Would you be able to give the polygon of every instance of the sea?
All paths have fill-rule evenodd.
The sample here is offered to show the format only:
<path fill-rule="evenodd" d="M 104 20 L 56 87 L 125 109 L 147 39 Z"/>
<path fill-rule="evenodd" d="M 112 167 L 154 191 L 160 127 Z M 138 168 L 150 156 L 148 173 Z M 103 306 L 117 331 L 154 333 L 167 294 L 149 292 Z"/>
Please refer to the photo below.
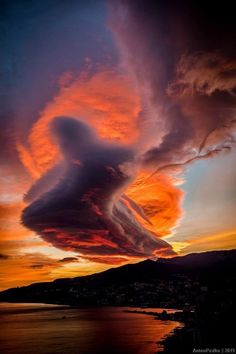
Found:
<path fill-rule="evenodd" d="M 151 315 L 136 313 L 124 312 L 127 310 L 137 310 L 157 312 L 162 312 L 164 309 L 115 307 L 77 308 L 59 305 L 19 303 L 0 303 L 0 354 L 55 354 L 59 353 L 64 354 L 152 354 L 161 352 L 163 348 L 161 341 L 167 336 L 172 334 L 174 329 L 182 325 L 174 321 L 162 321 L 157 319 Z M 166 312 L 172 312 L 176 310 L 170 309 Z"/>

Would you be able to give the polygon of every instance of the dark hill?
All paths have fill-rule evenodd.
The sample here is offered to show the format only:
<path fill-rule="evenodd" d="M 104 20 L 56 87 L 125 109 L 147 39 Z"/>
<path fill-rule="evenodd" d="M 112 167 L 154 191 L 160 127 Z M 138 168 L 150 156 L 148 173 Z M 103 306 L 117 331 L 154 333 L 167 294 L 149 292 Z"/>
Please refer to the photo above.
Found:
<path fill-rule="evenodd" d="M 121 305 L 174 307 L 176 308 L 189 306 L 194 307 L 196 302 L 209 293 L 221 293 L 223 288 L 232 287 L 236 277 L 236 250 L 230 250 L 228 251 L 215 251 L 202 253 L 198 253 L 166 259 L 161 258 L 156 261 L 148 260 L 135 264 L 126 265 L 99 273 L 82 277 L 59 279 L 52 282 L 37 283 L 23 287 L 9 289 L 0 293 L 0 301 L 13 302 L 40 302 L 64 304 L 71 304 L 80 306 L 95 305 Z"/>

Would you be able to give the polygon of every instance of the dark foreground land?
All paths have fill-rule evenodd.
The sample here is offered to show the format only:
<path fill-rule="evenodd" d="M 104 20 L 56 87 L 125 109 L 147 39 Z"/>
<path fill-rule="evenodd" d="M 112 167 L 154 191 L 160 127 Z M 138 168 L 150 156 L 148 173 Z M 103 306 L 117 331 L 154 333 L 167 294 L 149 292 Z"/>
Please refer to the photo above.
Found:
<path fill-rule="evenodd" d="M 6 290 L 0 293 L 0 301 L 13 302 L 33 302 L 61 304 L 67 304 L 77 306 L 99 306 L 103 305 L 122 306 L 176 308 L 183 310 L 174 314 L 164 313 L 158 316 L 163 320 L 173 320 L 183 322 L 185 326 L 175 331 L 174 335 L 167 338 L 164 343 L 165 352 L 170 354 L 199 352 L 200 349 L 215 353 L 236 353 L 236 329 L 235 305 L 236 293 L 235 289 L 236 273 L 236 250 L 218 251 L 195 254 L 169 259 L 160 259 L 156 261 L 147 260 L 137 264 L 127 265 L 89 276 L 66 279 L 59 279 L 52 282 L 34 284 L 24 287 Z"/>
<path fill-rule="evenodd" d="M 127 312 L 142 313 L 149 315 L 151 315 L 160 320 L 166 320 L 177 321 L 185 325 L 174 330 L 174 335 L 168 336 L 161 342 L 164 347 L 163 354 L 176 354 L 181 353 L 185 354 L 196 353 L 236 353 L 236 347 L 235 318 L 233 315 L 233 311 L 235 314 L 235 306 L 234 308 L 230 305 L 217 311 L 207 304 L 200 306 L 194 311 L 190 311 L 186 310 L 173 313 L 168 313 L 165 311 L 159 314 L 154 312 L 131 310 L 127 310 Z"/>

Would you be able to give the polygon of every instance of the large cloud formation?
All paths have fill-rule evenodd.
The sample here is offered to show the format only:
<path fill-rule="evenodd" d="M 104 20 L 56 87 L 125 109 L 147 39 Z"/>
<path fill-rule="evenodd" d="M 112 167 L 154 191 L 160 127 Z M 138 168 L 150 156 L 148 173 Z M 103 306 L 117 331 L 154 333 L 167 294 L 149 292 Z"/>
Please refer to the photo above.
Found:
<path fill-rule="evenodd" d="M 30 205 L 24 210 L 22 218 L 24 225 L 40 234 L 44 239 L 59 248 L 76 251 L 85 258 L 99 262 L 118 263 L 131 257 L 147 257 L 173 254 L 172 247 L 161 239 L 173 228 L 181 215 L 180 201 L 183 193 L 176 187 L 179 179 L 172 172 L 183 171 L 182 167 L 194 160 L 211 157 L 222 151 L 229 151 L 235 143 L 236 79 L 235 24 L 233 8 L 220 6 L 215 3 L 213 7 L 200 2 L 168 1 L 120 0 L 110 4 L 110 26 L 119 49 L 123 72 L 129 79 L 129 85 L 120 79 L 116 81 L 116 75 L 96 74 L 81 85 L 76 81 L 64 89 L 45 111 L 33 127 L 30 136 L 31 156 L 22 144 L 17 147 L 23 160 L 37 180 L 24 198 Z M 50 135 L 54 136 L 54 141 L 48 145 Z M 126 138 L 132 134 L 132 143 Z M 95 127 L 96 131 L 91 130 L 90 126 Z M 115 144 L 118 139 L 121 145 Z M 38 169 L 35 174 L 35 165 Z"/>
<path fill-rule="evenodd" d="M 132 209 L 127 206 L 129 198 L 123 195 L 123 190 L 132 179 L 134 175 L 135 156 L 132 150 L 121 146 L 104 143 L 98 139 L 89 126 L 78 120 L 67 117 L 57 117 L 52 122 L 52 129 L 60 148 L 63 158 L 60 170 L 58 166 L 39 179 L 33 187 L 34 193 L 30 190 L 25 199 L 36 199 L 23 212 L 23 221 L 26 226 L 40 234 L 45 240 L 60 248 L 76 251 L 87 255 L 114 256 L 118 255 L 140 257 L 155 255 L 156 250 L 164 254 L 173 254 L 171 246 L 151 232 L 145 229 L 135 217 Z M 138 206 L 133 202 L 133 209 L 143 218 Z M 60 179 L 52 179 L 51 174 L 59 173 Z"/>

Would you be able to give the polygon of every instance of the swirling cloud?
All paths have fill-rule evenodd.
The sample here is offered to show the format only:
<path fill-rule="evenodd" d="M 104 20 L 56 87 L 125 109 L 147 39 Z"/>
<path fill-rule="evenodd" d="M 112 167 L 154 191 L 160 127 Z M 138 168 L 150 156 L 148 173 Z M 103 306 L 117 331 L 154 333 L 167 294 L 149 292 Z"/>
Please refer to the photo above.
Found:
<path fill-rule="evenodd" d="M 120 0 L 111 3 L 110 26 L 120 52 L 121 64 L 118 70 L 98 70 L 94 74 L 83 73 L 76 78 L 66 79 L 58 93 L 42 112 L 30 131 L 27 144 L 18 143 L 18 152 L 23 163 L 35 180 L 24 199 L 29 205 L 25 208 L 22 218 L 24 225 L 41 235 L 43 239 L 61 249 L 75 251 L 88 260 L 113 264 L 123 263 L 131 259 L 173 254 L 172 248 L 161 238 L 170 234 L 182 216 L 181 201 L 184 193 L 178 188 L 181 178 L 176 178 L 176 172 L 184 172 L 183 167 L 196 160 L 210 158 L 223 151 L 230 151 L 236 142 L 235 123 L 236 102 L 235 97 L 235 51 L 232 47 L 235 38 L 234 19 L 228 9 L 224 9 L 220 17 L 221 10 L 216 6 L 216 13 L 208 12 L 206 5 L 181 2 L 133 1 Z"/>
<path fill-rule="evenodd" d="M 214 5 L 214 12 L 206 3 L 187 3 L 183 1 L 167 1 L 163 2 L 153 1 L 136 1 L 122 0 L 117 2 L 111 2 L 111 8 L 112 16 L 110 24 L 120 49 L 124 67 L 133 77 L 139 90 L 143 105 L 143 109 L 139 117 L 139 124 L 145 127 L 144 142 L 146 149 L 143 155 L 143 163 L 155 167 L 157 172 L 168 166 L 182 166 L 197 159 L 211 157 L 221 151 L 228 151 L 233 147 L 236 140 L 236 102 L 235 98 L 236 80 L 235 71 L 236 67 L 235 36 L 235 22 L 232 14 L 233 8 Z"/>
<path fill-rule="evenodd" d="M 23 211 L 23 221 L 24 225 L 40 234 L 45 240 L 62 249 L 74 251 L 91 257 L 92 260 L 96 259 L 101 262 L 103 258 L 97 256 L 115 256 L 115 261 L 124 261 L 116 256 L 143 257 L 148 257 L 160 254 L 173 255 L 172 247 L 159 238 L 158 234 L 146 229 L 127 205 L 127 199 L 123 194 L 124 190 L 133 179 L 135 175 L 135 155 L 132 149 L 109 143 L 102 142 L 88 125 L 78 120 L 67 117 L 57 117 L 51 122 L 52 130 L 63 157 L 60 174 L 54 181 L 50 177 L 50 172 L 42 178 L 47 182 L 47 189 L 43 191 L 40 179 L 34 188 L 36 194 L 39 185 L 39 196 Z M 144 218 L 136 207 L 136 211 L 140 218 Z M 106 263 L 108 258 L 104 258 Z"/>

